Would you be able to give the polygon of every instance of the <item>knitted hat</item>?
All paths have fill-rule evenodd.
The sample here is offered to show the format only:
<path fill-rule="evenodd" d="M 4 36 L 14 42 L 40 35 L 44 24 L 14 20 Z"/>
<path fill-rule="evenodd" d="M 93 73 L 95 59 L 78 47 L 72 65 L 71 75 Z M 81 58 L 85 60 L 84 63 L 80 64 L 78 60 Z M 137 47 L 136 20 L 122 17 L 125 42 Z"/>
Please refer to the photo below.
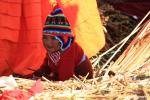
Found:
<path fill-rule="evenodd" d="M 73 35 L 71 31 L 70 25 L 67 19 L 64 15 L 61 9 L 59 8 L 55 8 L 53 12 L 49 15 L 47 17 L 45 25 L 43 31 L 43 35 L 47 35 L 60 36 L 64 36 L 64 35 L 66 36 L 73 37 Z"/>
<path fill-rule="evenodd" d="M 49 15 L 47 17 L 43 30 L 43 35 L 48 35 L 55 36 L 55 39 L 59 40 L 61 44 L 61 50 L 63 51 L 70 47 L 70 46 L 74 39 L 74 37 L 71 31 L 70 25 L 67 19 L 60 8 L 56 7 L 55 7 L 53 12 Z"/>

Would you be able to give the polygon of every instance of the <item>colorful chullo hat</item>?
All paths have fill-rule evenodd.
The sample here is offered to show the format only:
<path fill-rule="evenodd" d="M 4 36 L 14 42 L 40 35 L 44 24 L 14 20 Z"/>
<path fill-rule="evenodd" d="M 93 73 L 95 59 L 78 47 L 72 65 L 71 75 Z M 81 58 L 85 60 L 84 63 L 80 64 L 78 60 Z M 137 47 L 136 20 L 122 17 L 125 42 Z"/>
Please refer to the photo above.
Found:
<path fill-rule="evenodd" d="M 63 51 L 69 47 L 70 47 L 70 46 L 74 39 L 74 35 L 73 35 L 71 30 L 70 25 L 67 19 L 63 13 L 63 11 L 57 6 L 56 5 L 53 11 L 50 15 L 48 15 L 45 23 L 43 31 L 43 35 L 50 35 L 55 37 L 55 39 L 59 40 L 61 44 L 61 50 Z"/>

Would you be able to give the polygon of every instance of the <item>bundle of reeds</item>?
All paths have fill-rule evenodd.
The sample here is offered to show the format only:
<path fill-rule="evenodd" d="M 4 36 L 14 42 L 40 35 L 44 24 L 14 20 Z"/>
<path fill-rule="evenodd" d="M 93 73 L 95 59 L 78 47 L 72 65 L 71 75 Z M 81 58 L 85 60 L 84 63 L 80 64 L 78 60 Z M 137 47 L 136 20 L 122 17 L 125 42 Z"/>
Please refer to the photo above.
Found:
<path fill-rule="evenodd" d="M 114 71 L 116 73 L 122 73 L 120 74 L 130 73 L 134 71 L 135 71 L 143 66 L 147 66 L 147 68 L 148 68 L 150 60 L 150 21 L 149 16 L 150 18 L 150 12 L 147 13 L 147 14 L 142 20 L 130 34 L 120 42 L 105 52 L 94 59 L 93 60 L 93 65 L 96 66 L 96 65 L 99 66 L 99 70 L 97 71 L 96 76 L 100 75 L 100 74 L 104 69 L 107 70 L 105 75 L 107 75 L 110 70 Z M 122 55 L 113 63 L 112 60 L 118 53 L 128 41 L 131 37 L 132 37 L 137 33 L 138 33 L 131 43 L 129 45 Z M 103 56 L 112 51 L 113 50 L 115 50 L 114 54 L 112 55 L 102 67 L 99 64 L 99 63 L 103 57 Z"/>
<path fill-rule="evenodd" d="M 142 27 L 142 28 L 138 33 L 137 35 L 124 52 L 114 64 L 110 66 L 110 69 L 116 72 L 121 73 L 130 73 L 135 71 L 141 68 L 142 67 L 144 67 L 150 70 L 150 20 L 148 20 Z"/>

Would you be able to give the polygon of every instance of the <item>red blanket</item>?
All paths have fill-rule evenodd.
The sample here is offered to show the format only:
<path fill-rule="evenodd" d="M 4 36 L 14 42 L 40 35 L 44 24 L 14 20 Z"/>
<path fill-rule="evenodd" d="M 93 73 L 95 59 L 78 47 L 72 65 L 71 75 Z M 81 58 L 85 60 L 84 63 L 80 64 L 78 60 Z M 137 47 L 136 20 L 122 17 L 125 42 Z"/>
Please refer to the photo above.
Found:
<path fill-rule="evenodd" d="M 140 21 L 148 12 L 149 10 L 150 12 L 150 1 L 148 0 L 133 0 L 123 3 L 119 3 L 113 4 L 115 8 L 116 9 L 120 10 L 128 14 L 132 15 L 136 15 L 139 19 Z"/>

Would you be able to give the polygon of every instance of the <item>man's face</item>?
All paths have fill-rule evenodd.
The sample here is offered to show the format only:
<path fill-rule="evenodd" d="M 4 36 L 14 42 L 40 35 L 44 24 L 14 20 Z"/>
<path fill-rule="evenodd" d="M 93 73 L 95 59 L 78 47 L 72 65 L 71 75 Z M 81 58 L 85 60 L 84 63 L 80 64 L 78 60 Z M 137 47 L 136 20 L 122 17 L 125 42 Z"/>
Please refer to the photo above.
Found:
<path fill-rule="evenodd" d="M 50 53 L 60 50 L 60 43 L 57 39 L 56 40 L 54 36 L 43 35 L 43 42 L 44 46 L 49 53 Z"/>

